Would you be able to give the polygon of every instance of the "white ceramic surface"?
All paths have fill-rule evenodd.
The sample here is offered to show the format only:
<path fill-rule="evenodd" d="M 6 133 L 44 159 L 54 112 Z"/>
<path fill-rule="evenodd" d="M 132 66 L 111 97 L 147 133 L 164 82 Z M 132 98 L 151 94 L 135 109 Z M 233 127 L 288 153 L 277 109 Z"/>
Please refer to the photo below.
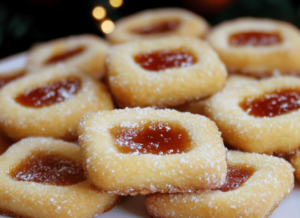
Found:
<path fill-rule="evenodd" d="M 136 196 L 134 197 L 129 197 L 120 204 L 115 207 L 110 211 L 104 214 L 96 216 L 96 218 L 114 218 L 118 217 L 123 218 L 150 218 L 147 212 L 146 208 L 143 204 L 144 200 L 143 196 Z M 269 218 L 284 218 L 282 217 L 290 218 L 300 218 L 300 184 L 296 183 L 295 187 L 291 194 L 285 199 L 273 213 Z M 9 70 L 17 68 L 21 68 L 25 63 L 26 59 L 26 53 L 22 53 L 5 59 L 0 60 L 0 73 Z M 7 218 L 4 216 L 0 216 L 0 218 Z"/>

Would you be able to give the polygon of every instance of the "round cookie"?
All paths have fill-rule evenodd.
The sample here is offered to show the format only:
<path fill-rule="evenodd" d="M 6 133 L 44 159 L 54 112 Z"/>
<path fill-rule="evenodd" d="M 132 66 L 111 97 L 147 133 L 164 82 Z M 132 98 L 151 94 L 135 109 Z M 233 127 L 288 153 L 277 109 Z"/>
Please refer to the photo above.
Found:
<path fill-rule="evenodd" d="M 264 153 L 270 154 L 275 153 L 280 154 L 285 153 L 289 153 L 295 150 L 299 147 L 300 135 L 297 133 L 300 127 L 300 113 L 299 109 L 300 83 L 300 78 L 287 76 L 285 77 L 278 77 L 262 80 L 258 82 L 239 89 L 229 90 L 218 93 L 207 101 L 204 111 L 205 115 L 215 121 L 221 132 L 224 142 L 237 149 L 251 152 Z"/>
<path fill-rule="evenodd" d="M 207 36 L 207 40 L 214 49 L 219 55 L 221 59 L 227 67 L 229 73 L 237 73 L 244 74 L 256 77 L 263 77 L 281 74 L 300 74 L 300 65 L 298 58 L 300 55 L 300 31 L 294 26 L 288 23 L 269 19 L 249 18 L 240 18 L 234 20 L 226 21 L 214 27 Z"/>
<path fill-rule="evenodd" d="M 79 147 L 75 144 L 49 138 L 44 138 L 30 138 L 24 139 L 13 145 L 0 157 L 1 168 L 0 169 L 0 180 L 1 184 L 0 191 L 0 214 L 17 217 L 46 218 L 88 218 L 103 213 L 111 208 L 121 200 L 120 196 L 97 193 L 87 181 L 81 164 L 82 160 Z"/>
<path fill-rule="evenodd" d="M 27 61 L 26 66 L 30 71 L 39 73 L 44 68 L 50 68 L 54 66 L 59 63 L 73 68 L 77 68 L 89 75 L 98 78 L 102 78 L 105 73 L 105 59 L 107 52 L 109 48 L 109 44 L 106 41 L 95 35 L 84 34 L 84 35 L 71 36 L 63 38 L 56 39 L 48 42 L 38 44 L 32 47 L 29 51 L 28 57 Z"/>
<path fill-rule="evenodd" d="M 227 71 L 215 52 L 204 42 L 196 38 L 182 37 L 171 37 L 151 40 L 144 40 L 113 46 L 109 52 L 107 58 L 108 82 L 112 93 L 116 102 L 119 107 L 143 107 L 152 106 L 160 108 L 175 106 L 194 100 L 204 98 L 218 91 L 224 87 L 227 75 Z"/>
<path fill-rule="evenodd" d="M 31 74 L 12 82 L 1 89 L 0 96 L 0 105 L 6 105 L 0 108 L 0 128 L 13 140 L 18 140 L 30 136 L 44 136 L 72 140 L 77 138 L 77 126 L 81 117 L 86 113 L 101 110 L 110 110 L 114 108 L 110 95 L 107 90 L 106 86 L 99 81 L 75 70 L 69 69 L 62 65 L 45 70 L 39 74 Z"/>
<path fill-rule="evenodd" d="M 145 196 L 145 204 L 150 215 L 154 217 L 173 218 L 181 217 L 198 218 L 221 218 L 228 217 L 233 218 L 248 217 L 254 218 L 269 217 L 283 199 L 292 191 L 294 184 L 293 169 L 289 163 L 282 159 L 265 155 L 250 153 L 246 153 L 235 151 L 228 151 L 228 169 L 231 169 L 228 174 L 225 184 L 220 190 L 212 190 L 200 193 L 186 193 L 164 194 L 158 193 Z"/>
<path fill-rule="evenodd" d="M 203 18 L 196 14 L 190 11 L 180 8 L 160 8 L 158 9 L 153 9 L 140 12 L 123 18 L 119 20 L 115 23 L 115 28 L 112 33 L 107 35 L 108 40 L 113 44 L 122 43 L 144 39 L 151 39 L 175 35 L 187 36 L 203 38 L 209 29 L 209 24 Z"/>
<path fill-rule="evenodd" d="M 84 160 L 84 167 L 89 177 L 90 182 L 102 192 L 126 195 L 146 194 L 158 192 L 190 192 L 220 187 L 225 182 L 226 169 L 225 148 L 221 137 L 214 123 L 205 117 L 188 113 L 181 113 L 174 110 L 157 110 L 149 108 L 134 108 L 85 114 L 78 127 L 79 139 L 79 144 L 81 148 Z"/>

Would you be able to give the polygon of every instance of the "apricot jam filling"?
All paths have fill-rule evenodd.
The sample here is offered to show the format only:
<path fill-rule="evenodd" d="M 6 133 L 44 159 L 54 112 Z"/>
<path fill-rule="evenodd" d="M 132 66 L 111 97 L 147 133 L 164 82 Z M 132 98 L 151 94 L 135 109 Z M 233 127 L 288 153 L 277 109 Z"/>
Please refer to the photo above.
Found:
<path fill-rule="evenodd" d="M 35 154 L 28 157 L 19 164 L 10 172 L 10 176 L 14 179 L 18 181 L 24 181 L 55 185 L 60 186 L 64 186 L 76 184 L 82 182 L 86 180 L 85 176 L 84 171 L 80 163 L 63 157 L 58 156 L 54 154 Z"/>
<path fill-rule="evenodd" d="M 86 48 L 83 46 L 81 46 L 76 48 L 68 50 L 67 50 L 63 52 L 56 54 L 52 56 L 44 62 L 44 65 L 48 65 L 53 64 L 60 62 L 65 61 L 68 59 L 80 54 L 85 51 Z"/>
<path fill-rule="evenodd" d="M 110 133 L 112 136 L 119 152 L 126 154 L 134 153 L 141 154 L 153 154 L 158 155 L 175 154 L 189 152 L 192 148 L 192 141 L 189 136 L 188 132 L 178 123 L 174 122 L 151 122 L 149 121 L 144 124 L 140 124 L 136 127 L 126 127 L 116 126 L 110 129 Z"/>
<path fill-rule="evenodd" d="M 257 98 L 246 99 L 240 103 L 240 107 L 248 114 L 256 117 L 272 117 L 277 116 L 291 112 L 300 108 L 300 89 L 281 89 L 270 93 L 267 93 Z"/>
<path fill-rule="evenodd" d="M 132 33 L 144 35 L 151 34 L 163 33 L 173 31 L 177 29 L 180 24 L 180 21 L 178 20 L 168 20 L 170 21 L 166 21 L 158 22 L 154 23 L 133 29 L 131 31 Z"/>
<path fill-rule="evenodd" d="M 227 171 L 226 180 L 225 182 L 218 190 L 225 192 L 234 190 L 238 188 L 243 184 L 251 177 L 254 172 L 255 171 L 251 168 L 248 168 L 240 166 L 228 166 Z"/>
<path fill-rule="evenodd" d="M 1 88 L 8 83 L 21 77 L 25 75 L 25 71 L 20 71 L 22 72 L 12 75 L 6 76 L 6 75 L 4 76 L 0 74 L 0 88 Z"/>
<path fill-rule="evenodd" d="M 197 62 L 197 58 L 190 52 L 186 49 L 173 49 L 173 50 L 151 51 L 153 52 L 144 53 L 136 55 L 134 57 L 135 62 L 139 65 L 146 70 L 152 71 L 156 71 L 163 70 L 168 68 L 185 67 L 190 66 L 196 63 Z"/>
<path fill-rule="evenodd" d="M 282 42 L 282 39 L 279 33 L 271 32 L 260 32 L 253 31 L 249 32 L 241 32 L 233 34 L 229 37 L 229 44 L 233 46 L 266 46 L 271 45 L 278 44 Z"/>
<path fill-rule="evenodd" d="M 81 84 L 80 79 L 73 77 L 68 77 L 70 78 L 65 78 L 36 88 L 27 90 L 26 92 L 21 94 L 15 98 L 16 102 L 24 106 L 37 108 L 39 107 L 48 106 L 57 103 L 62 102 L 68 99 L 74 95 L 80 90 L 81 86 Z"/>

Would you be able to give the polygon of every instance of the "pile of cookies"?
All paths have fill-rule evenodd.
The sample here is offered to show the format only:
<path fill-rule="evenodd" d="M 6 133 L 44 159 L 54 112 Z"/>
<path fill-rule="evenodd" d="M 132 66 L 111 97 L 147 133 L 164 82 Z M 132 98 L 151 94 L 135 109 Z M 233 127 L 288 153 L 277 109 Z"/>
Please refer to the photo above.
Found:
<path fill-rule="evenodd" d="M 88 218 L 109 210 L 126 196 L 140 194 L 145 195 L 145 204 L 150 215 L 154 217 L 246 217 L 267 218 L 294 187 L 294 168 L 296 177 L 300 180 L 300 136 L 296 135 L 300 127 L 300 68 L 300 31 L 288 23 L 266 19 L 242 18 L 225 22 L 211 28 L 205 20 L 197 15 L 183 9 L 173 8 L 164 8 L 145 11 L 124 18 L 116 22 L 116 28 L 105 40 L 93 35 L 72 36 L 35 45 L 29 50 L 26 64 L 22 70 L 2 73 L 0 77 L 0 150 L 0 214 L 18 217 L 38 217 Z"/>

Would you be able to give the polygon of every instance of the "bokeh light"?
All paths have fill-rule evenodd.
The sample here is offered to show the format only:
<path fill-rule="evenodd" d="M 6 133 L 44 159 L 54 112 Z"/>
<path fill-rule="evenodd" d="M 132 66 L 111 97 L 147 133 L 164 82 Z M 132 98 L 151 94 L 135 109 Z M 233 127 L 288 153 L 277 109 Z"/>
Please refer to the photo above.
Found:
<path fill-rule="evenodd" d="M 93 17 L 98 20 L 100 20 L 104 18 L 105 18 L 106 14 L 106 9 L 104 7 L 100 6 L 96 6 L 93 10 L 92 13 Z"/>
<path fill-rule="evenodd" d="M 108 19 L 106 20 L 104 20 L 100 25 L 100 27 L 103 32 L 103 33 L 108 34 L 112 32 L 113 32 L 113 31 L 115 27 L 114 22 Z"/>
<path fill-rule="evenodd" d="M 115 8 L 117 8 L 121 6 L 122 6 L 123 2 L 123 0 L 109 0 L 110 5 Z"/>

